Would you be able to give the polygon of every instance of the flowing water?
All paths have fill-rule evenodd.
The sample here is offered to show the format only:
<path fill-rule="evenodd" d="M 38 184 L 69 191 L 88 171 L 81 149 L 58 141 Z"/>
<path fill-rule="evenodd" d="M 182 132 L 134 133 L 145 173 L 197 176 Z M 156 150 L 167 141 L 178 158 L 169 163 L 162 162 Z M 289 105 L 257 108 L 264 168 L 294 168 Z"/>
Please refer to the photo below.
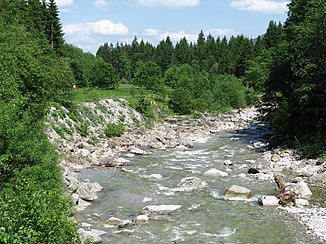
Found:
<path fill-rule="evenodd" d="M 165 151 L 157 150 L 148 156 L 138 156 L 133 158 L 126 168 L 133 173 L 123 172 L 118 168 L 94 168 L 86 169 L 81 172 L 82 178 L 99 182 L 104 188 L 98 195 L 98 199 L 92 202 L 91 206 L 87 208 L 77 216 L 78 222 L 86 222 L 92 224 L 93 228 L 103 230 L 108 233 L 102 237 L 104 243 L 310 243 L 314 242 L 305 234 L 305 229 L 291 217 L 286 215 L 275 208 L 263 207 L 257 204 L 255 197 L 262 195 L 275 195 L 275 184 L 271 181 L 259 181 L 252 175 L 247 175 L 248 167 L 244 166 L 246 160 L 261 160 L 263 153 L 249 147 L 250 142 L 259 140 L 265 128 L 257 123 L 246 130 L 235 132 L 224 132 L 218 134 L 208 142 L 204 144 L 196 144 L 193 149 L 185 150 L 170 149 Z M 164 204 L 182 205 L 181 209 L 171 214 L 165 215 L 152 216 L 148 224 L 137 225 L 120 230 L 116 227 L 106 225 L 106 220 L 113 216 L 122 219 L 132 219 L 139 215 L 145 206 Z M 254 201 L 231 201 L 223 198 L 224 190 L 234 184 L 250 188 L 254 195 Z M 179 192 L 175 190 L 183 177 L 196 177 L 207 183 L 202 189 L 190 192 Z M 207 178 L 202 174 L 211 168 L 215 168 L 229 173 L 229 176 L 216 178 Z M 147 177 L 152 174 L 161 174 L 164 179 L 154 180 Z M 224 161 L 230 159 L 233 163 L 232 167 L 224 165 Z M 246 173 L 246 177 L 239 177 L 239 173 Z M 94 212 L 101 216 L 95 216 Z"/>

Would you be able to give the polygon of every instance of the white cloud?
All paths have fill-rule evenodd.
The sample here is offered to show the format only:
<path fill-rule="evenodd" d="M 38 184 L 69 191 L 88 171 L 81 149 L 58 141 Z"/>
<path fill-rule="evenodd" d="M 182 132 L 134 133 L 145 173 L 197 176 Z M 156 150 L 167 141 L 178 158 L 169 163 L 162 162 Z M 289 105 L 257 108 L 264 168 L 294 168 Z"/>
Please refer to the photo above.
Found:
<path fill-rule="evenodd" d="M 188 42 L 197 42 L 198 37 L 199 33 L 188 33 L 184 31 L 173 32 L 169 31 L 162 31 L 157 29 L 149 28 L 144 30 L 143 35 L 150 38 L 160 41 L 164 39 L 168 36 L 170 37 L 171 41 L 175 43 L 179 41 L 183 38 L 185 37 L 186 38 Z M 222 29 L 209 29 L 208 31 L 204 31 L 204 34 L 207 36 L 210 32 L 214 37 L 218 36 L 222 37 L 225 36 L 229 37 L 238 34 L 232 29 L 224 28 Z"/>
<path fill-rule="evenodd" d="M 106 8 L 108 5 L 108 1 L 106 0 L 94 0 L 92 1 L 94 6 L 98 8 Z"/>
<path fill-rule="evenodd" d="M 57 6 L 60 8 L 65 8 L 70 6 L 74 4 L 74 0 L 56 0 Z"/>
<path fill-rule="evenodd" d="M 145 29 L 143 33 L 144 36 L 152 38 L 156 40 L 160 41 L 164 39 L 168 36 L 170 37 L 171 41 L 175 42 L 180 41 L 185 36 L 188 41 L 189 42 L 193 42 L 197 40 L 198 34 L 188 33 L 184 32 L 186 31 L 171 32 L 167 31 L 163 31 L 156 29 L 148 28 L 150 29 Z"/>
<path fill-rule="evenodd" d="M 200 4 L 200 0 L 134 0 L 135 3 L 142 6 L 151 7 L 183 7 L 196 6 Z"/>
<path fill-rule="evenodd" d="M 89 35 L 93 34 L 104 35 L 127 35 L 128 33 L 128 29 L 124 24 L 120 23 L 113 23 L 112 21 L 108 20 L 102 20 L 95 22 L 81 23 L 69 24 L 64 26 L 63 28 L 64 32 L 68 35 L 80 34 Z"/>
<path fill-rule="evenodd" d="M 284 1 L 280 2 L 271 0 L 233 0 L 231 3 L 231 7 L 236 8 L 240 10 L 250 11 L 261 12 L 269 13 L 282 14 L 286 13 L 288 9 L 286 5 L 290 2 L 288 1 Z"/>

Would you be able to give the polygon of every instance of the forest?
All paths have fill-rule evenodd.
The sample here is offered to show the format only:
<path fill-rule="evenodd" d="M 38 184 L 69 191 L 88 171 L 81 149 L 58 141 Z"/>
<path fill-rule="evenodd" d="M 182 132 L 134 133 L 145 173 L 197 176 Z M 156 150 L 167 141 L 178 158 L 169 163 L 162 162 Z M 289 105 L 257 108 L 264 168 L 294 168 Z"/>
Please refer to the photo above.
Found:
<path fill-rule="evenodd" d="M 131 43 L 105 43 L 98 48 L 96 55 L 86 53 L 81 49 L 65 42 L 57 6 L 54 0 L 0 0 L 0 178 L 0 243 L 78 243 L 77 227 L 70 219 L 74 214 L 70 199 L 63 193 L 60 157 L 45 135 L 45 120 L 49 109 L 54 103 L 73 108 L 78 92 L 110 90 L 119 90 L 122 85 L 134 88 L 126 95 L 135 108 L 150 119 L 155 117 L 150 107 L 154 103 L 162 105 L 169 114 L 196 115 L 206 112 L 211 113 L 224 112 L 231 108 L 241 108 L 254 105 L 260 108 L 263 115 L 262 120 L 276 128 L 282 137 L 284 145 L 298 149 L 304 157 L 326 157 L 326 4 L 324 0 L 291 0 L 288 15 L 284 24 L 270 21 L 264 34 L 253 39 L 240 35 L 229 38 L 216 37 L 199 32 L 197 42 L 193 43 L 184 38 L 174 45 L 168 36 L 155 46 L 136 37 Z M 77 91 L 71 88 L 77 86 Z"/>

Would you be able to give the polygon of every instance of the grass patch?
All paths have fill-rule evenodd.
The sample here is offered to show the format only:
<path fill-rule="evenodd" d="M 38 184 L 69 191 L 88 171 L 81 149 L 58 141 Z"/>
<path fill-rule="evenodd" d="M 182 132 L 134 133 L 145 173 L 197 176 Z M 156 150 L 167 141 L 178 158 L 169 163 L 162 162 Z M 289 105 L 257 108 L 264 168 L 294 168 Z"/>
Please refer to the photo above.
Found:
<path fill-rule="evenodd" d="M 96 88 L 80 88 L 76 90 L 73 101 L 76 103 L 85 102 L 94 102 L 105 99 L 112 98 L 124 98 L 135 95 L 143 95 L 150 94 L 150 92 L 145 90 L 145 89 L 139 87 L 131 84 L 120 84 L 118 88 L 116 89 L 111 89 L 107 90 Z"/>

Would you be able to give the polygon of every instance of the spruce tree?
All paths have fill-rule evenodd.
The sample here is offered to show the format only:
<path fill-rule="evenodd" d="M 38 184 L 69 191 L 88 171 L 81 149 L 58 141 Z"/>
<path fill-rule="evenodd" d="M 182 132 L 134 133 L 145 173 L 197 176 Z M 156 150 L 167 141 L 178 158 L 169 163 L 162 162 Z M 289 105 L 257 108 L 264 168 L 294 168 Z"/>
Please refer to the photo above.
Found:
<path fill-rule="evenodd" d="M 53 50 L 58 54 L 62 54 L 62 48 L 64 44 L 64 35 L 62 31 L 62 26 L 60 22 L 58 8 L 55 2 L 55 0 L 49 0 L 48 6 L 47 9 L 47 27 L 46 32 L 47 38 L 50 43 Z"/>

